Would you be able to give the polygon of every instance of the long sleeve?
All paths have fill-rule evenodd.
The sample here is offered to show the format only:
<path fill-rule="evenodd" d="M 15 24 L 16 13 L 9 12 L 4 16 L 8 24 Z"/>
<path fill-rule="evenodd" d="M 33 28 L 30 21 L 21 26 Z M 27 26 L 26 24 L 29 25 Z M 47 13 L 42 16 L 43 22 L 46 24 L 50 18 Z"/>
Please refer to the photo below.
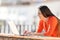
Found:
<path fill-rule="evenodd" d="M 42 32 L 43 28 L 43 22 L 42 19 L 39 23 L 38 30 L 37 28 L 37 33 L 38 33 Z"/>
<path fill-rule="evenodd" d="M 50 31 L 48 31 L 43 35 L 50 36 L 53 34 L 54 34 L 54 32 L 56 29 L 58 21 L 57 21 L 56 17 L 50 17 L 48 21 L 48 22 L 50 26 L 50 29 L 48 26 L 49 30 Z"/>

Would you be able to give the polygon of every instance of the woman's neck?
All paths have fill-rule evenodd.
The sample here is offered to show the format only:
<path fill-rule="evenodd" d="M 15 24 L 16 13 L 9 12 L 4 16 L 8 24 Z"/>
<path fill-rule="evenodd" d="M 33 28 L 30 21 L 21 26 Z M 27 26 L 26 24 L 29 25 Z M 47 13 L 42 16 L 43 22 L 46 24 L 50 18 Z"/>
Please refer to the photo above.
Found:
<path fill-rule="evenodd" d="M 46 22 L 47 20 L 48 22 L 48 18 L 43 18 L 45 19 L 41 19 Z"/>

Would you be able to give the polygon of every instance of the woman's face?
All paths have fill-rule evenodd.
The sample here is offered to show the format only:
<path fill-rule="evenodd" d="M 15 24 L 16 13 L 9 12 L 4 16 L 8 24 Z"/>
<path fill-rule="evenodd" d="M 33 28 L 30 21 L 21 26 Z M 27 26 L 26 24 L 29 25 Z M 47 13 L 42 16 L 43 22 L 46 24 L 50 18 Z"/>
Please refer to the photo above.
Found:
<path fill-rule="evenodd" d="M 40 10 L 39 12 L 38 10 L 38 15 L 40 19 L 44 20 L 45 18 Z"/>

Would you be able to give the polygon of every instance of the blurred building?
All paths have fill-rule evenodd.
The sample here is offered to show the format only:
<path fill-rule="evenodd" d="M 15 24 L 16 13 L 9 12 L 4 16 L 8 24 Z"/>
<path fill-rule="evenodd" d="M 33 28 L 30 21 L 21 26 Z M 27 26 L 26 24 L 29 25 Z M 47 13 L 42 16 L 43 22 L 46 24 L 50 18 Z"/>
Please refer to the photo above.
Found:
<path fill-rule="evenodd" d="M 40 3 L 44 1 L 47 1 L 45 0 L 0 0 L 2 6 L 3 5 L 19 5 L 23 4 L 24 5 L 34 3 Z"/>

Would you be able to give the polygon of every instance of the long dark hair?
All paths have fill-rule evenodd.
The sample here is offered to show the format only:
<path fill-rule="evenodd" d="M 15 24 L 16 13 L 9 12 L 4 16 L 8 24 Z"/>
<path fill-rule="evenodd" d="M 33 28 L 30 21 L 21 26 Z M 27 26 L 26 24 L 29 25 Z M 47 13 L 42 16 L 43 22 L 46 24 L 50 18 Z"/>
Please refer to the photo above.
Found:
<path fill-rule="evenodd" d="M 45 18 L 49 17 L 50 16 L 55 16 L 56 17 L 50 10 L 47 6 L 40 6 L 39 9 L 42 13 Z"/>
<path fill-rule="evenodd" d="M 50 16 L 55 16 L 57 18 L 58 21 L 57 26 L 58 27 L 56 27 L 58 31 L 57 32 L 57 37 L 60 37 L 60 33 L 59 35 L 60 31 L 60 19 L 58 18 L 51 12 L 47 6 L 42 6 L 38 8 L 40 9 L 39 10 L 43 13 L 41 14 L 46 18 Z"/>

